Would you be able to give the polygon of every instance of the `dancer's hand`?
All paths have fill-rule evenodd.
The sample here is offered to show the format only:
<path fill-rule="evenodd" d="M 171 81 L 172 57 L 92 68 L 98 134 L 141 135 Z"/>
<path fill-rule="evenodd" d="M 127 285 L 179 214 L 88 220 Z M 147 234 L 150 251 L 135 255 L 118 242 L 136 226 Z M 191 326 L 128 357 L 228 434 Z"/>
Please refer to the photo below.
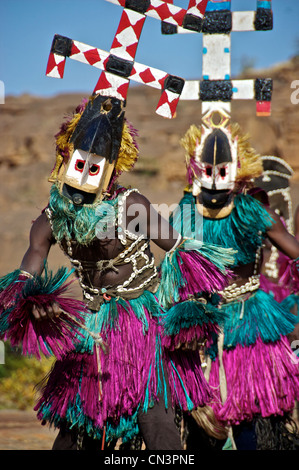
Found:
<path fill-rule="evenodd" d="M 32 308 L 32 313 L 35 319 L 37 320 L 41 320 L 57 318 L 59 317 L 62 311 L 58 304 L 53 302 L 53 303 L 45 308 L 34 304 Z"/>

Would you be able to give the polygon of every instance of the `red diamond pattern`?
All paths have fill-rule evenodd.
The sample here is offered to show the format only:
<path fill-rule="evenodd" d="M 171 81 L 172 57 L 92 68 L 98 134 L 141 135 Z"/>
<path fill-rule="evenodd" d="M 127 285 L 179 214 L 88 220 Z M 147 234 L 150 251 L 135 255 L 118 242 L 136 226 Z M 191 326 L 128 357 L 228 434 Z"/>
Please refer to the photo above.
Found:
<path fill-rule="evenodd" d="M 113 74 L 107 74 L 104 70 L 101 74 L 93 93 L 98 93 L 106 95 L 109 93 L 109 95 L 125 100 L 127 94 L 129 83 L 128 79 L 121 78 Z"/>
<path fill-rule="evenodd" d="M 123 55 L 123 51 L 127 52 L 124 57 L 129 60 L 134 60 L 135 57 L 139 39 L 141 34 L 144 23 L 146 16 L 126 9 L 123 12 L 111 49 L 111 53 L 121 56 Z M 128 58 L 126 54 L 130 55 Z"/>
<path fill-rule="evenodd" d="M 117 88 L 117 91 L 123 98 L 125 101 L 127 94 L 129 85 L 129 81 L 128 79 L 127 83 L 122 84 L 122 85 Z"/>
<path fill-rule="evenodd" d="M 111 84 L 107 78 L 107 76 L 105 72 L 102 72 L 97 83 L 95 88 L 94 91 L 98 91 L 102 89 L 106 89 L 112 86 L 111 85 Z"/>
<path fill-rule="evenodd" d="M 100 56 L 96 48 L 94 48 L 84 53 L 84 55 L 90 65 L 93 65 L 101 60 Z"/>
<path fill-rule="evenodd" d="M 204 16 L 208 0 L 190 0 L 189 3 L 187 12 L 187 14 L 189 10 L 193 8 L 195 9 L 199 12 L 199 16 Z"/>
<path fill-rule="evenodd" d="M 167 118 L 171 118 L 175 117 L 176 109 L 179 101 L 180 95 L 174 94 L 175 93 L 170 93 L 166 90 L 164 90 L 161 96 L 156 109 L 157 114 Z"/>
<path fill-rule="evenodd" d="M 66 59 L 53 53 L 50 53 L 47 66 L 46 72 L 47 76 L 53 74 L 55 68 L 57 67 L 57 72 L 59 76 L 59 78 L 63 78 L 65 65 Z"/>
<path fill-rule="evenodd" d="M 77 54 L 82 52 L 81 51 L 81 50 L 77 47 L 75 43 L 73 42 L 71 50 L 71 55 Z"/>
<path fill-rule="evenodd" d="M 161 5 L 157 5 L 157 6 L 152 5 L 148 8 L 147 13 L 154 12 L 158 15 L 161 21 L 168 20 L 166 19 L 172 18 L 178 26 L 181 26 L 186 13 L 186 10 L 176 7 L 170 8 L 174 5 L 170 4 L 164 3 L 161 2 Z"/>
<path fill-rule="evenodd" d="M 139 75 L 142 81 L 146 84 L 147 84 L 156 80 L 155 76 L 152 73 L 150 67 L 149 67 L 139 74 Z"/>
<path fill-rule="evenodd" d="M 53 53 L 50 53 L 48 60 L 46 72 L 47 75 L 50 74 L 56 65 L 55 57 Z"/>

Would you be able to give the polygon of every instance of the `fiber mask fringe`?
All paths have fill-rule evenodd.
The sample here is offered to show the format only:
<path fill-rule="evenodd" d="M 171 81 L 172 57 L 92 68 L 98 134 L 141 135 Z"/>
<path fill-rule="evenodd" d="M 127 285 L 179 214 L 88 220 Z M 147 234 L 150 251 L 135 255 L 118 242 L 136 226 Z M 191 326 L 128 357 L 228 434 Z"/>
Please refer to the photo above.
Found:
<path fill-rule="evenodd" d="M 299 321 L 291 312 L 284 308 L 283 304 L 276 302 L 272 295 L 268 294 L 261 290 L 259 290 L 248 299 L 244 301 L 244 306 L 242 301 L 232 302 L 222 306 L 228 318 L 225 323 L 224 332 L 225 339 L 224 348 L 232 348 L 239 344 L 243 346 L 247 346 L 255 343 L 259 337 L 265 343 L 274 342 L 293 331 L 294 325 Z M 242 308 L 244 308 L 244 313 L 241 315 Z"/>
<path fill-rule="evenodd" d="M 65 237 L 70 239 L 74 239 L 79 243 L 83 245 L 87 245 L 93 241 L 97 235 L 97 230 L 101 231 L 107 225 L 111 226 L 115 225 L 115 221 L 117 217 L 117 210 L 118 198 L 104 201 L 99 204 L 90 205 L 76 206 L 67 198 L 60 194 L 58 187 L 55 183 L 51 188 L 50 192 L 49 207 L 52 212 L 51 218 L 54 236 L 59 242 Z"/>
<path fill-rule="evenodd" d="M 172 214 L 170 218 L 170 222 L 176 230 L 180 232 L 183 236 L 191 236 L 198 240 L 208 241 L 212 240 L 215 245 L 222 247 L 231 248 L 235 253 L 235 260 L 234 265 L 246 264 L 254 261 L 257 247 L 261 246 L 266 230 L 272 225 L 273 220 L 261 203 L 249 195 L 241 194 L 237 194 L 234 199 L 234 207 L 230 215 L 222 219 L 210 219 L 203 217 L 199 219 L 194 196 L 190 193 L 186 193 L 179 203 L 179 211 Z M 181 217 L 181 211 L 184 211 L 184 217 Z M 241 245 L 243 250 L 238 250 Z"/>
<path fill-rule="evenodd" d="M 198 241 L 190 239 L 185 239 L 178 248 L 173 251 L 167 252 L 160 266 L 160 282 L 157 294 L 160 301 L 165 308 L 170 308 L 173 304 L 186 299 L 190 296 L 202 292 L 212 293 L 223 289 L 228 283 L 230 274 L 226 267 L 234 262 L 234 252 L 229 248 L 223 248 Z"/>
<path fill-rule="evenodd" d="M 42 354 L 47 357 L 53 355 L 59 358 L 63 356 L 66 352 L 74 349 L 74 344 L 79 334 L 78 325 L 84 324 L 84 315 L 87 311 L 84 303 L 65 296 L 71 281 L 66 282 L 73 272 L 61 267 L 54 275 L 45 265 L 45 272 L 43 276 L 35 275 L 31 277 L 20 274 L 18 278 L 4 289 L 0 295 L 0 302 L 3 308 L 0 319 L 0 336 L 11 342 L 12 347 L 21 347 L 22 354 L 36 357 L 40 359 Z M 35 305 L 45 310 L 55 302 L 61 310 L 59 317 L 49 318 L 42 321 L 35 320 L 31 309 Z"/>

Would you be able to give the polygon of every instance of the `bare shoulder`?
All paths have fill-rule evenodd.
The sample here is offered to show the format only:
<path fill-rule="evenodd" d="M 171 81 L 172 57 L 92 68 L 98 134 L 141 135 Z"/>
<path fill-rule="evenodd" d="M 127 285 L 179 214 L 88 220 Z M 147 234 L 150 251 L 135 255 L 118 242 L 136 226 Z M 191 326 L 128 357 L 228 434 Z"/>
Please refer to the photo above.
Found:
<path fill-rule="evenodd" d="M 132 189 L 128 196 L 127 195 L 127 199 L 130 203 L 133 202 L 142 202 L 142 201 L 150 203 L 149 202 L 149 201 L 140 191 L 136 189 Z"/>
<path fill-rule="evenodd" d="M 128 207 L 134 204 L 139 204 L 146 207 L 150 207 L 151 203 L 150 202 L 144 195 L 139 192 L 135 190 L 134 190 L 127 196 L 126 201 L 127 207 Z"/>

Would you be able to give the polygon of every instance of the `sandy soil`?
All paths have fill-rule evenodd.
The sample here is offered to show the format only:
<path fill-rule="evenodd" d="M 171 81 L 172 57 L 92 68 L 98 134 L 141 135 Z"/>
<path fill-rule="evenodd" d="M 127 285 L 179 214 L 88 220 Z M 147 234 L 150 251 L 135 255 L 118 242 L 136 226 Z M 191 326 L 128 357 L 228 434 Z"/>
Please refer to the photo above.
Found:
<path fill-rule="evenodd" d="M 0 410 L 0 450 L 51 450 L 57 431 L 41 425 L 40 421 L 38 421 L 34 412 L 32 411 L 4 410 Z"/>

